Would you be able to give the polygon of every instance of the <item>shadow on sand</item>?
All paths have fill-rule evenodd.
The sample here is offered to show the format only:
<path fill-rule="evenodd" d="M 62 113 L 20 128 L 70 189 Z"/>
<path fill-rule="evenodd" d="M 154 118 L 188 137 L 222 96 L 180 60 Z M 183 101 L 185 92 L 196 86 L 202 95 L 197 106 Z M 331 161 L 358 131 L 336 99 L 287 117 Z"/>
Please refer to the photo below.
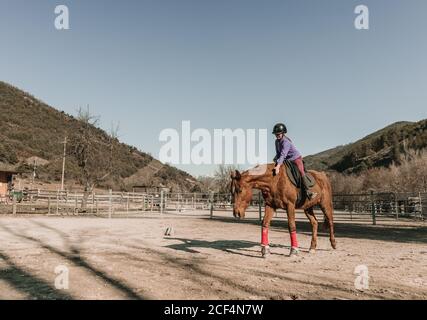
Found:
<path fill-rule="evenodd" d="M 62 239 L 68 249 L 67 251 L 62 251 L 46 243 L 39 239 L 12 230 L 6 226 L 0 224 L 0 228 L 18 238 L 32 242 L 44 249 L 65 259 L 76 266 L 84 268 L 85 271 L 91 273 L 93 276 L 101 279 L 109 285 L 122 293 L 126 299 L 136 299 L 138 300 L 145 299 L 145 297 L 136 292 L 124 283 L 92 265 L 83 257 L 78 247 L 70 243 L 67 235 L 62 232 L 40 222 L 30 221 L 38 226 L 57 233 Z M 42 299 L 72 299 L 73 297 L 62 293 L 62 291 L 57 290 L 31 274 L 27 271 L 13 264 L 9 256 L 1 253 L 0 258 L 10 265 L 10 270 L 6 269 L 5 272 L 0 272 L 0 277 L 5 280 L 16 289 L 32 297 Z M 46 288 L 43 290 L 38 290 L 41 288 Z M 39 292 L 37 295 L 35 291 Z"/>
<path fill-rule="evenodd" d="M 182 243 L 168 245 L 164 247 L 176 250 L 191 253 L 200 253 L 193 248 L 206 248 L 220 250 L 224 252 L 234 254 L 255 258 L 261 258 L 259 251 L 259 244 L 251 241 L 235 240 L 221 240 L 209 241 L 192 239 L 178 238 L 168 237 L 165 239 L 179 241 Z M 247 251 L 253 254 L 246 254 L 239 251 Z M 250 248 L 254 248 L 253 250 L 249 250 Z"/>
<path fill-rule="evenodd" d="M 384 225 L 378 224 L 376 225 L 362 224 L 355 222 L 350 223 L 334 222 L 336 237 L 373 240 L 388 241 L 403 243 L 423 243 L 427 244 L 427 226 L 421 225 L 416 226 L 394 225 Z M 256 225 L 260 226 L 262 224 L 256 219 L 251 219 L 237 220 L 232 217 L 214 217 L 213 221 L 219 221 L 227 223 L 238 223 Z M 297 232 L 309 235 L 311 236 L 312 228 L 308 221 L 297 221 Z M 273 220 L 271 223 L 271 230 L 287 232 L 287 220 Z M 329 236 L 329 232 L 324 230 L 322 223 L 319 223 L 318 236 Z"/>
<path fill-rule="evenodd" d="M 39 278 L 36 276 L 16 265 L 8 255 L 0 252 L 0 259 L 6 264 L 6 268 L 0 269 L 0 280 L 3 280 L 16 290 L 24 294 L 26 299 L 32 299 L 36 300 L 43 299 L 54 299 L 69 300 L 74 298 L 63 291 L 58 290 L 50 284 L 44 280 Z"/>

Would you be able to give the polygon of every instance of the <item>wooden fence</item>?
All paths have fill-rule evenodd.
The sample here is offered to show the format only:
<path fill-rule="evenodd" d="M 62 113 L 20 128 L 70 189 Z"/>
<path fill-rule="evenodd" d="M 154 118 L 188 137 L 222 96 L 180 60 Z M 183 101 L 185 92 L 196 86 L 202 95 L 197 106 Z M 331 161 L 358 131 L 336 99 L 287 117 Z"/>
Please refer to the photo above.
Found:
<path fill-rule="evenodd" d="M 86 195 L 81 192 L 38 190 L 29 190 L 23 194 L 22 199 L 15 198 L 11 199 L 7 198 L 0 199 L 0 213 L 17 214 L 40 213 L 54 215 L 72 215 L 83 214 L 106 215 L 110 217 L 114 214 L 138 214 L 146 212 L 171 213 L 182 213 L 192 211 L 205 212 L 213 217 L 215 210 L 222 211 L 232 211 L 232 198 L 230 194 L 207 193 L 172 193 L 162 192 L 152 193 L 118 192 L 109 191 L 105 192 L 93 192 Z M 374 225 L 379 218 L 393 218 L 398 219 L 404 217 L 419 219 L 426 219 L 427 193 L 371 193 L 360 194 L 334 194 L 334 211 L 340 212 L 351 220 L 366 218 L 371 219 Z M 248 210 L 257 211 L 260 220 L 263 214 L 264 202 L 258 190 L 254 195 Z"/>

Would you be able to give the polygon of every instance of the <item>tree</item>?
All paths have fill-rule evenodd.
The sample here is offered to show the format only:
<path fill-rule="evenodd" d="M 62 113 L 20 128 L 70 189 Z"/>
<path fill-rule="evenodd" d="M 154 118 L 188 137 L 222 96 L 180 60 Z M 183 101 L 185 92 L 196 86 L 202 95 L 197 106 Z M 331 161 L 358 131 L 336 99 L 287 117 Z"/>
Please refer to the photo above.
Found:
<path fill-rule="evenodd" d="M 99 121 L 99 117 L 92 115 L 87 106 L 87 109 L 78 108 L 77 120 L 80 122 L 78 132 L 72 136 L 70 152 L 74 157 L 80 170 L 79 182 L 84 186 L 84 194 L 81 207 L 82 211 L 86 210 L 88 198 L 96 185 L 103 181 L 113 173 L 114 148 L 118 140 L 117 139 L 118 125 L 115 129 L 113 126 L 106 138 L 102 135 L 97 127 Z M 105 157 L 103 151 L 106 147 L 109 149 L 108 157 Z"/>
<path fill-rule="evenodd" d="M 198 182 L 199 181 L 204 192 L 205 191 L 210 191 L 218 193 L 229 193 L 230 189 L 229 190 L 231 178 L 230 177 L 232 172 L 239 169 L 237 166 L 231 165 L 219 165 L 215 171 L 212 176 L 202 176 L 198 178 Z"/>
<path fill-rule="evenodd" d="M 217 192 L 222 193 L 227 193 L 229 192 L 230 180 L 231 173 L 238 169 L 238 166 L 232 165 L 219 165 L 217 169 L 214 174 L 214 179 L 217 191 Z"/>

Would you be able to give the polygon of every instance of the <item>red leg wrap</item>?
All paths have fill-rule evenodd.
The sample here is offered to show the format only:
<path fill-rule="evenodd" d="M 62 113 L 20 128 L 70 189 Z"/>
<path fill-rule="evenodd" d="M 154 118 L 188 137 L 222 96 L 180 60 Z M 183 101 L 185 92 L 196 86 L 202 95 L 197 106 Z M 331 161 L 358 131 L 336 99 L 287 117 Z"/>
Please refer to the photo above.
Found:
<path fill-rule="evenodd" d="M 298 244 L 297 239 L 296 231 L 292 231 L 294 232 L 291 232 L 290 237 L 291 235 L 291 247 L 296 248 L 298 248 Z"/>
<path fill-rule="evenodd" d="M 262 227 L 262 234 L 261 241 L 261 245 L 266 246 L 270 245 L 269 244 L 268 237 L 268 228 L 264 227 Z"/>

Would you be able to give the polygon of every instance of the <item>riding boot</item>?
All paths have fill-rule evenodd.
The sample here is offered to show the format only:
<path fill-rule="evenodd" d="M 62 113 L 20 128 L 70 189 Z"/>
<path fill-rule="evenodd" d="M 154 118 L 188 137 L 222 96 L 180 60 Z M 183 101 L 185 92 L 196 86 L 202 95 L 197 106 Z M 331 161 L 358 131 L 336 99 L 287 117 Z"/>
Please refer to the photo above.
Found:
<path fill-rule="evenodd" d="M 310 200 L 316 197 L 317 195 L 317 193 L 309 190 L 310 189 L 309 186 L 310 182 L 305 174 L 302 178 L 303 186 L 305 190 L 307 196 Z"/>

